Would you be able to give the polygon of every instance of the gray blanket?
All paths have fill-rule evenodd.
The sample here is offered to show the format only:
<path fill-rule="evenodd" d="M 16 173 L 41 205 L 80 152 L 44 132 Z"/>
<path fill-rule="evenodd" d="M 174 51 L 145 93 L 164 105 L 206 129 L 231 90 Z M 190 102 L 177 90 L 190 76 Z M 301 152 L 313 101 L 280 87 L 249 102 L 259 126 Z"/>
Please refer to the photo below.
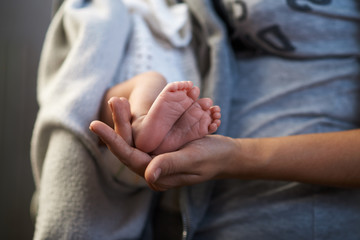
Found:
<path fill-rule="evenodd" d="M 151 203 L 152 193 L 149 189 L 140 185 L 130 187 L 114 178 L 112 165 L 102 159 L 103 151 L 97 144 L 97 139 L 88 129 L 89 123 L 97 118 L 99 106 L 104 92 L 113 82 L 123 58 L 132 23 L 128 13 L 121 1 L 107 0 L 96 0 L 91 2 L 75 0 L 65 2 L 54 17 L 47 34 L 40 63 L 38 88 L 38 100 L 40 107 L 32 139 L 32 163 L 38 197 L 36 201 L 40 206 L 36 220 L 35 239 L 140 239 Z"/>

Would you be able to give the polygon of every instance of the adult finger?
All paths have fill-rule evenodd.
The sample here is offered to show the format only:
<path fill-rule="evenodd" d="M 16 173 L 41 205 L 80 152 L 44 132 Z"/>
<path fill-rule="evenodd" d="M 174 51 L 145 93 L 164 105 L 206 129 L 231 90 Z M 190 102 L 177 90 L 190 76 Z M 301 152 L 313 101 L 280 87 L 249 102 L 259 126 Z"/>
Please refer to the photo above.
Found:
<path fill-rule="evenodd" d="M 144 176 L 145 169 L 151 160 L 151 157 L 147 154 L 137 149 L 132 147 L 126 143 L 124 139 L 119 135 L 110 127 L 104 123 L 99 121 L 93 121 L 90 125 L 90 130 L 97 134 L 108 147 L 113 154 L 122 162 L 132 170 L 141 176 Z"/>
<path fill-rule="evenodd" d="M 121 136 L 130 146 L 133 146 L 131 123 L 130 124 L 131 118 L 130 105 L 127 99 L 122 97 L 120 98 L 116 97 L 112 97 L 109 101 L 108 103 L 111 109 L 114 124 L 115 132 Z"/>
<path fill-rule="evenodd" d="M 196 184 L 204 181 L 204 179 L 202 175 L 192 174 L 181 173 L 179 174 L 170 175 L 164 176 L 160 176 L 156 182 L 152 183 L 148 183 L 149 187 L 154 190 L 157 191 L 165 191 L 174 188 L 190 185 Z"/>
<path fill-rule="evenodd" d="M 148 183 L 155 183 L 161 177 L 164 179 L 165 176 L 172 176 L 181 174 L 190 175 L 198 175 L 202 173 L 198 169 L 197 160 L 191 157 L 193 153 L 187 154 L 187 149 L 183 149 L 180 151 L 165 153 L 157 156 L 153 158 L 151 162 L 146 169 L 144 176 Z"/>

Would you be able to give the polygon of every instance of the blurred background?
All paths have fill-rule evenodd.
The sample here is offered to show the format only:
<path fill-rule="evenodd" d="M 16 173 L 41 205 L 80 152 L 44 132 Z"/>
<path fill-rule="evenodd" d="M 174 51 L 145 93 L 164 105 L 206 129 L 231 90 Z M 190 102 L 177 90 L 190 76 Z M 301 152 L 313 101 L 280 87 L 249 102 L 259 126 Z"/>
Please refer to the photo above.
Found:
<path fill-rule="evenodd" d="M 34 187 L 34 183 L 31 171 L 30 158 L 30 142 L 33 126 L 38 108 L 36 100 L 36 81 L 38 64 L 42 45 L 46 31 L 50 21 L 52 4 L 50 0 L 0 0 L 0 7 L 0 189 L 1 193 L 0 202 L 0 239 L 32 239 L 34 227 L 30 217 L 30 203 Z"/>

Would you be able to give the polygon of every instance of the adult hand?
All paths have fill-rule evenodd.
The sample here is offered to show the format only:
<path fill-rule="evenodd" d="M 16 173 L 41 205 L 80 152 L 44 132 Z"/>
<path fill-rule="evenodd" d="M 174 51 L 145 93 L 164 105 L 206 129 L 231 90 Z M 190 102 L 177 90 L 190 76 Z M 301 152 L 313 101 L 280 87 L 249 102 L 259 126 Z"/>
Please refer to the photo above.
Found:
<path fill-rule="evenodd" d="M 230 138 L 218 135 L 210 135 L 187 144 L 178 151 L 166 153 L 158 155 L 153 158 L 149 155 L 131 146 L 116 132 L 110 127 L 99 121 L 95 121 L 90 124 L 90 129 L 99 136 L 116 157 L 125 165 L 130 169 L 139 175 L 145 178 L 151 188 L 156 191 L 162 191 L 177 187 L 200 183 L 212 179 L 229 176 L 229 169 L 233 160 L 232 151 L 235 143 Z"/>
<path fill-rule="evenodd" d="M 190 142 L 178 151 L 166 153 L 156 156 L 150 162 L 145 171 L 145 178 L 151 188 L 157 191 L 163 191 L 172 188 L 200 183 L 212 179 L 227 177 L 231 177 L 231 166 L 234 162 L 233 150 L 237 148 L 236 142 L 233 139 L 219 135 L 208 135 L 206 137 Z"/>

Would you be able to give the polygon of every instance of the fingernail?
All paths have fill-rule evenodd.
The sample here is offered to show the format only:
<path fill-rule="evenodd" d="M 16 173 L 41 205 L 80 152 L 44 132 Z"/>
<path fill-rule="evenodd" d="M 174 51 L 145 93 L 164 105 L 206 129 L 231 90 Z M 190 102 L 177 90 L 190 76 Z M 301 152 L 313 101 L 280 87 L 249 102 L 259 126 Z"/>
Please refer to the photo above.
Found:
<path fill-rule="evenodd" d="M 110 106 L 111 111 L 113 111 L 113 105 L 111 101 L 111 98 L 108 102 L 109 108 Z"/>
<path fill-rule="evenodd" d="M 93 130 L 93 122 L 91 122 L 89 126 L 89 128 L 92 132 Z"/>
<path fill-rule="evenodd" d="M 161 173 L 161 168 L 160 168 L 156 169 L 156 170 L 153 175 L 154 177 L 153 183 L 154 181 L 155 183 L 158 179 Z"/>

